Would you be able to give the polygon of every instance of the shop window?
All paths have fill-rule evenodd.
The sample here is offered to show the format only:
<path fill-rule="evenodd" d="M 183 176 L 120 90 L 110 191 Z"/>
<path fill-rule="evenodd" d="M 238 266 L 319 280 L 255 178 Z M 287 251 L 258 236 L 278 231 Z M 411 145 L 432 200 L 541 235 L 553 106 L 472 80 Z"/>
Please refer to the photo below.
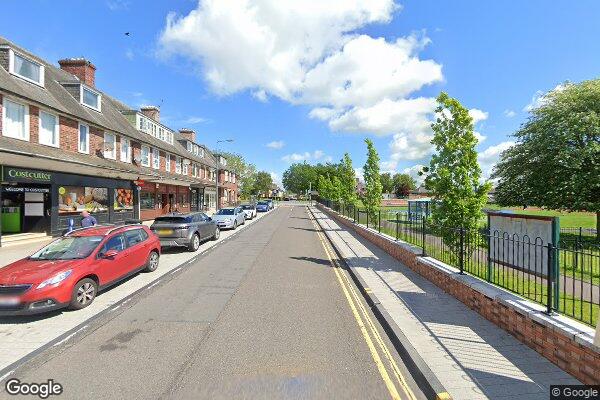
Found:
<path fill-rule="evenodd" d="M 86 210 L 92 213 L 106 212 L 109 206 L 108 199 L 108 189 L 106 188 L 78 187 L 74 186 L 63 186 L 58 189 L 59 197 L 59 214 L 80 213 Z"/>
<path fill-rule="evenodd" d="M 155 205 L 155 198 L 153 193 L 147 192 L 141 192 L 140 195 L 140 208 L 143 209 L 154 209 Z"/>
<path fill-rule="evenodd" d="M 121 212 L 133 210 L 133 190 L 127 189 L 114 189 L 114 203 L 113 207 L 115 211 Z"/>
<path fill-rule="evenodd" d="M 179 203 L 180 207 L 184 207 L 187 202 L 187 194 L 179 194 Z"/>

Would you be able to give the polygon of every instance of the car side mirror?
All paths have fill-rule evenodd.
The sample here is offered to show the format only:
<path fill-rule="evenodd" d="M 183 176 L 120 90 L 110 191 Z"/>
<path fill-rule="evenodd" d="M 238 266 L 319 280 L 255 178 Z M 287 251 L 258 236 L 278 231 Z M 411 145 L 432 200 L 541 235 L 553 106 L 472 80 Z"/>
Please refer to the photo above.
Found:
<path fill-rule="evenodd" d="M 113 250 L 109 250 L 105 253 L 103 253 L 101 257 L 105 259 L 111 259 L 115 257 L 119 253 L 117 250 L 111 249 Z"/>

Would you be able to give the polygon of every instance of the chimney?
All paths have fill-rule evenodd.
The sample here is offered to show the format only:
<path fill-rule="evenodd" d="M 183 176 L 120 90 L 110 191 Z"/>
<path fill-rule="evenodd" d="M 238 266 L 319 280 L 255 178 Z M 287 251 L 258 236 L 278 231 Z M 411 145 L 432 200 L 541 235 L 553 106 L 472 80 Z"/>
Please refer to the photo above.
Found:
<path fill-rule="evenodd" d="M 181 128 L 183 129 L 178 130 L 182 137 L 192 142 L 195 142 L 196 137 L 195 136 L 196 134 L 194 130 L 186 128 Z"/>
<path fill-rule="evenodd" d="M 142 114 L 150 118 L 158 123 L 160 123 L 160 108 L 156 106 L 142 106 L 140 109 Z"/>
<path fill-rule="evenodd" d="M 67 59 L 63 59 L 58 61 L 61 69 L 78 77 L 80 81 L 91 87 L 95 87 L 95 75 L 96 67 L 89 61 L 83 58 L 71 58 Z"/>

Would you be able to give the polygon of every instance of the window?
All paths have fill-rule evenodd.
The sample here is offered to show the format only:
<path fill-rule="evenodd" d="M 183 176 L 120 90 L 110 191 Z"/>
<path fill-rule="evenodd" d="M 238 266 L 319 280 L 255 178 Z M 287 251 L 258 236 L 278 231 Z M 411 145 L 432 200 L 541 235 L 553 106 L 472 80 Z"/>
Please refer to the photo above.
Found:
<path fill-rule="evenodd" d="M 57 116 L 40 110 L 39 117 L 39 143 L 55 147 L 59 147 L 59 125 Z"/>
<path fill-rule="evenodd" d="M 79 126 L 78 151 L 84 153 L 89 153 L 89 126 L 80 123 Z"/>
<path fill-rule="evenodd" d="M 188 175 L 189 160 L 185 159 L 187 160 L 184 160 L 183 165 L 183 173 L 184 175 Z"/>
<path fill-rule="evenodd" d="M 182 165 L 182 161 L 180 157 L 178 156 L 176 156 L 175 167 L 175 171 L 177 174 L 181 174 Z"/>
<path fill-rule="evenodd" d="M 148 146 L 144 145 L 142 145 L 141 148 L 141 162 L 142 166 L 150 167 L 150 149 Z"/>
<path fill-rule="evenodd" d="M 160 161 L 159 150 L 155 148 L 152 148 L 152 165 L 154 169 L 159 169 L 160 167 Z"/>
<path fill-rule="evenodd" d="M 125 248 L 125 242 L 123 236 L 124 235 L 119 234 L 110 238 L 104 245 L 101 251 L 100 250 L 100 254 L 104 254 L 110 250 L 115 250 L 119 252 L 124 250 Z"/>
<path fill-rule="evenodd" d="M 116 159 L 116 136 L 113 134 L 104 132 L 104 157 L 110 159 Z"/>
<path fill-rule="evenodd" d="M 131 162 L 131 146 L 130 139 L 125 137 L 121 137 L 120 140 L 120 155 L 121 161 L 129 163 Z"/>
<path fill-rule="evenodd" d="M 44 86 L 44 66 L 41 64 L 26 58 L 10 49 L 9 54 L 9 72 L 23 79 L 41 86 Z"/>
<path fill-rule="evenodd" d="M 142 192 L 144 191 L 140 192 L 140 208 L 143 209 L 154 209 L 155 205 L 155 198 L 154 193 L 148 192 Z"/>
<path fill-rule="evenodd" d="M 27 105 L 14 102 L 4 97 L 3 124 L 3 135 L 5 136 L 23 140 L 29 140 L 29 110 Z"/>
<path fill-rule="evenodd" d="M 59 214 L 80 213 L 85 210 L 91 213 L 106 212 L 108 209 L 108 189 L 106 188 L 85 187 L 71 186 L 63 186 L 58 189 L 59 197 Z"/>
<path fill-rule="evenodd" d="M 114 207 L 113 207 L 116 212 L 127 211 L 133 211 L 133 191 L 129 189 L 115 189 L 114 192 Z"/>
<path fill-rule="evenodd" d="M 186 141 L 187 145 L 187 150 L 188 152 L 192 152 L 193 151 L 192 147 L 193 147 L 192 143 L 188 141 L 187 143 Z"/>
<path fill-rule="evenodd" d="M 204 157 L 204 149 L 203 147 L 199 147 L 199 154 L 197 154 L 201 157 Z"/>
<path fill-rule="evenodd" d="M 197 164 L 194 163 L 192 167 L 192 176 L 195 177 L 197 176 L 198 168 Z"/>
<path fill-rule="evenodd" d="M 80 95 L 80 102 L 85 105 L 97 111 L 101 111 L 101 94 L 83 85 L 80 85 L 81 90 Z"/>
<path fill-rule="evenodd" d="M 185 207 L 185 206 L 187 202 L 187 194 L 183 193 L 185 194 L 179 194 L 179 203 L 180 207 Z"/>
<path fill-rule="evenodd" d="M 165 156 L 165 169 L 167 172 L 171 172 L 171 163 L 170 161 L 171 157 L 169 153 L 168 152 Z"/>
<path fill-rule="evenodd" d="M 164 137 L 164 129 L 161 127 L 159 127 L 159 139 L 164 141 L 165 140 Z"/>
<path fill-rule="evenodd" d="M 124 234 L 127 246 L 128 247 L 132 247 L 148 238 L 148 236 L 144 230 L 142 229 L 134 229 L 124 232 Z"/>

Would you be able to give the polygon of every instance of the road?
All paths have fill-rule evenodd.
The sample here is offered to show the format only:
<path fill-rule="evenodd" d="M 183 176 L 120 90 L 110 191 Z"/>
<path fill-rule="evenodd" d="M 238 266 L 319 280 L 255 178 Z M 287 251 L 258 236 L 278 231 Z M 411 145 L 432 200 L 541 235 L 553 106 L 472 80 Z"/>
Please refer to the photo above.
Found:
<path fill-rule="evenodd" d="M 17 370 L 13 376 L 24 382 L 44 382 L 51 378 L 65 388 L 61 398 L 128 399 L 271 398 L 356 398 L 360 399 L 417 398 L 423 397 L 380 327 L 343 269 L 336 267 L 335 258 L 315 226 L 306 208 L 302 206 L 282 206 L 238 234 L 235 239 L 215 246 L 179 274 L 136 297 L 120 308 L 97 319 L 82 333 L 44 352 Z M 2 398 L 10 398 L 5 391 Z"/>

